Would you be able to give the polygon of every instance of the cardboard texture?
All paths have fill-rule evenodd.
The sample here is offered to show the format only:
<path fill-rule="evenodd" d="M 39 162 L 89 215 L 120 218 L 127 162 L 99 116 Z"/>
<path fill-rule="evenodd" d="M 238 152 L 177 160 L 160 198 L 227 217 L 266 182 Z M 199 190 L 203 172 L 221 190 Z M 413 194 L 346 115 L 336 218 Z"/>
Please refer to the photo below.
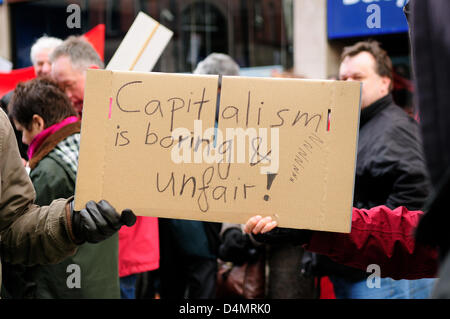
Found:
<path fill-rule="evenodd" d="M 298 228 L 339 232 L 350 232 L 360 107 L 361 82 L 319 81 L 298 79 L 223 77 L 221 90 L 218 96 L 218 76 L 210 76 L 89 70 L 87 76 L 81 135 L 81 144 L 75 198 L 75 209 L 82 209 L 87 201 L 106 199 L 119 211 L 129 207 L 138 215 L 222 222 L 243 223 L 256 214 L 273 216 L 281 227 Z M 228 130 L 239 128 L 249 136 L 239 134 L 231 140 Z M 218 98 L 220 102 L 217 128 L 215 128 L 216 105 Z"/>
<path fill-rule="evenodd" d="M 173 32 L 162 25 L 157 21 L 140 11 L 106 68 L 107 70 L 120 71 L 133 71 L 146 72 L 151 71 L 173 35 Z"/>

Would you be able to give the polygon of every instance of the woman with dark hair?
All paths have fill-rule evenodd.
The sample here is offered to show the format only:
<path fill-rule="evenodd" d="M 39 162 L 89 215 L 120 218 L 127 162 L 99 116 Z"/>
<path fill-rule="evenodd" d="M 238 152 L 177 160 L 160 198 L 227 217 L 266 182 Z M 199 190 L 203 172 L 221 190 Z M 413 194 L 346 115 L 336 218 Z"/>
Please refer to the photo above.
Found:
<path fill-rule="evenodd" d="M 34 169 L 41 159 L 51 151 L 55 145 L 49 149 L 45 146 L 46 151 L 43 150 L 41 146 L 49 137 L 64 127 L 69 126 L 64 131 L 71 131 L 63 134 L 59 133 L 57 138 L 59 142 L 76 133 L 77 135 L 70 138 L 74 141 L 79 138 L 80 128 L 80 124 L 68 98 L 50 78 L 40 78 L 28 82 L 20 83 L 9 105 L 9 114 L 13 120 L 17 129 L 22 132 L 22 143 L 29 145 L 28 156 L 30 160 L 30 166 Z M 74 169 L 76 174 L 76 165 Z M 48 145 L 48 141 L 44 144 Z M 39 152 L 40 156 L 36 156 Z"/>
<path fill-rule="evenodd" d="M 22 139 L 24 143 L 29 145 L 28 152 L 30 172 L 30 177 L 36 191 L 36 205 L 48 205 L 55 199 L 73 197 L 75 185 L 78 162 L 80 131 L 81 126 L 69 99 L 56 83 L 47 78 L 38 78 L 33 80 L 19 84 L 16 89 L 9 105 L 9 112 L 18 130 L 23 131 Z M 24 298 L 119 298 L 118 255 L 118 235 L 116 234 L 110 238 L 98 244 L 86 243 L 80 246 L 76 254 L 55 265 L 38 266 L 31 268 L 27 268 L 22 277 L 26 284 L 21 287 L 28 287 L 28 291 L 24 291 L 19 287 L 9 286 L 5 277 L 5 287 L 13 297 Z"/>

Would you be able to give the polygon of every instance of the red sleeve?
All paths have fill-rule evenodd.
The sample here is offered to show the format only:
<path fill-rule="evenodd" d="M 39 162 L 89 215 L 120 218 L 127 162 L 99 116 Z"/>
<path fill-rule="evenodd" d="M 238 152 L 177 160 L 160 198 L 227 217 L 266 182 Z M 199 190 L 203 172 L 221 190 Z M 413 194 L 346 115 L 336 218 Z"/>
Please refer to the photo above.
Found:
<path fill-rule="evenodd" d="M 359 209 L 353 208 L 351 233 L 314 232 L 309 243 L 304 246 L 307 250 L 328 256 L 333 260 L 344 265 L 366 270 L 368 265 L 373 264 L 379 265 L 381 270 L 381 277 L 390 277 L 394 279 L 415 279 L 431 277 L 435 277 L 437 273 L 438 254 L 436 248 L 416 244 L 413 232 L 417 226 L 420 218 L 424 213 L 420 211 L 409 211 L 402 206 L 392 210 L 385 206 L 379 206 L 371 209 Z"/>

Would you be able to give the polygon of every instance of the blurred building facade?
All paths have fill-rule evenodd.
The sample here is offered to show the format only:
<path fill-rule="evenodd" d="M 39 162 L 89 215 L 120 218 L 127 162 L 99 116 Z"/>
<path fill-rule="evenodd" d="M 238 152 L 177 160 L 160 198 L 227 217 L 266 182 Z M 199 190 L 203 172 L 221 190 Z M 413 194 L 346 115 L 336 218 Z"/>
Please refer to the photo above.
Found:
<path fill-rule="evenodd" d="M 173 31 L 174 35 L 153 71 L 167 72 L 191 72 L 199 61 L 212 52 L 226 53 L 233 57 L 242 68 L 277 66 L 285 70 L 290 69 L 302 77 L 323 79 L 336 77 L 338 73 L 340 52 L 344 46 L 369 37 L 380 41 L 391 56 L 400 78 L 410 79 L 410 58 L 407 25 L 402 12 L 406 0 L 386 0 L 382 1 L 358 0 L 36 0 L 0 0 L 0 56 L 13 62 L 14 68 L 21 68 L 31 65 L 29 54 L 32 43 L 43 34 L 64 38 L 72 34 L 82 34 L 99 24 L 105 24 L 105 63 L 109 61 L 134 20 L 139 11 L 143 11 Z M 68 7 L 71 3 L 80 6 L 80 28 L 67 28 Z M 403 100 L 409 100 L 408 94 L 403 90 Z M 408 87 L 407 82 L 400 81 L 400 86 Z"/>
<path fill-rule="evenodd" d="M 9 23 L 2 22 L 9 25 L 9 39 L 2 40 L 5 44 L 9 42 L 11 54 L 5 56 L 11 59 L 17 69 L 30 65 L 29 57 L 29 49 L 34 40 L 44 33 L 57 37 L 64 38 L 71 34 L 82 34 L 98 24 L 106 24 L 105 56 L 106 63 L 111 58 L 139 11 L 143 11 L 173 31 L 174 35 L 160 60 L 157 69 L 166 72 L 191 72 L 199 61 L 212 52 L 223 52 L 233 56 L 241 66 L 287 65 L 292 67 L 292 4 L 293 0 L 259 0 L 253 1 L 231 0 L 211 0 L 207 1 L 187 0 L 69 0 L 10 1 L 0 7 L 4 13 L 9 15 Z M 65 25 L 69 14 L 66 10 L 69 4 L 78 4 L 81 9 L 81 28 L 70 29 Z"/>

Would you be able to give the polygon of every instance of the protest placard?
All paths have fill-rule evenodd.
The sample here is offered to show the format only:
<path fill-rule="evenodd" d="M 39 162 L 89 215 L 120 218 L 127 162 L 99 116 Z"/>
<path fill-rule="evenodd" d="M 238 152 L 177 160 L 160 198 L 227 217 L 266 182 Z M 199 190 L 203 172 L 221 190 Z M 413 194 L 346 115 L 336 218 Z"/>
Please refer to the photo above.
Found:
<path fill-rule="evenodd" d="M 173 32 L 143 12 L 139 12 L 137 16 L 121 43 L 106 67 L 107 70 L 120 71 L 135 71 L 146 72 L 151 71 L 173 35 Z"/>
<path fill-rule="evenodd" d="M 209 221 L 243 223 L 256 214 L 273 216 L 282 227 L 344 232 L 350 232 L 360 104 L 360 82 L 320 81 L 297 79 L 230 77 L 222 77 L 222 89 L 218 92 L 218 76 L 209 76 L 156 73 L 116 72 L 100 70 L 88 70 L 82 124 L 80 153 L 75 198 L 75 208 L 80 209 L 90 200 L 107 199 L 119 211 L 129 207 L 138 215 Z M 220 104 L 215 125 L 216 103 Z"/>

